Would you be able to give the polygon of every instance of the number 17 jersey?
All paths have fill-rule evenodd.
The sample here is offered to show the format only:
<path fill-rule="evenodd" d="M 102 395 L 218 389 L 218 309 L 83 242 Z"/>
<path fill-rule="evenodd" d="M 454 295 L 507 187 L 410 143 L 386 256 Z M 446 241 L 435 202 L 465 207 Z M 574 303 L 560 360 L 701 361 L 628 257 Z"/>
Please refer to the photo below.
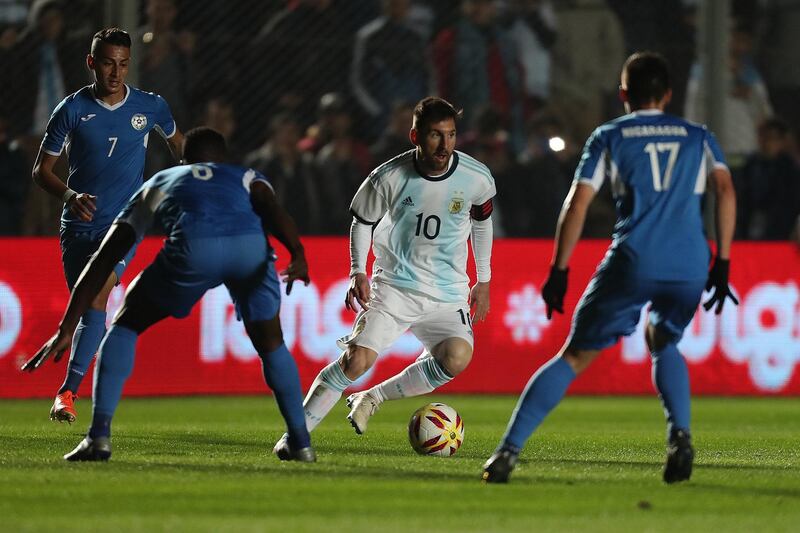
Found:
<path fill-rule="evenodd" d="M 376 224 L 373 235 L 373 250 L 375 257 L 373 268 L 373 280 L 382 281 L 394 286 L 424 293 L 432 298 L 445 302 L 464 302 L 469 295 L 469 280 L 466 269 L 468 253 L 467 244 L 471 229 L 470 208 L 484 204 L 494 196 L 496 191 L 493 177 L 487 167 L 469 155 L 456 151 L 452 155 L 449 168 L 444 175 L 433 177 L 425 175 L 418 167 L 414 150 L 410 150 L 377 167 L 362 184 L 352 201 L 350 209 L 354 217 L 362 223 Z"/>
<path fill-rule="evenodd" d="M 713 135 L 704 127 L 656 110 L 640 110 L 618 118 L 597 128 L 587 142 L 574 179 L 598 190 L 605 179 L 609 179 L 616 204 L 617 218 L 608 260 L 619 259 L 625 266 L 625 275 L 643 279 L 675 281 L 706 279 L 710 254 L 703 226 L 701 200 L 706 188 L 706 178 L 713 168 L 727 168 L 721 151 Z"/>

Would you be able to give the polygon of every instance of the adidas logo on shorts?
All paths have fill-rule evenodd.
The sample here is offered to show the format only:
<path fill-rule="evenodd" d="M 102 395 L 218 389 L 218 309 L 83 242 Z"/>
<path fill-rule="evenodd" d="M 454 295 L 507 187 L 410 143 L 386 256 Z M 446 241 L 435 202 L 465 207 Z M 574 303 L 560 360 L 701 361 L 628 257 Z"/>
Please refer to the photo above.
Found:
<path fill-rule="evenodd" d="M 414 203 L 411 197 L 409 196 L 408 195 L 401 203 L 401 205 L 407 207 L 413 207 L 414 205 Z"/>

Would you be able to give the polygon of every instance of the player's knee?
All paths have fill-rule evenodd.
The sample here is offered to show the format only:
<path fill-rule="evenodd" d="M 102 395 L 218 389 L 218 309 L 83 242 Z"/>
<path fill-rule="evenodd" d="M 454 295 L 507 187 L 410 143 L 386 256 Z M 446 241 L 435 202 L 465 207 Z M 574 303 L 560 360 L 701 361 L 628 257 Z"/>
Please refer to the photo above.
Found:
<path fill-rule="evenodd" d="M 562 352 L 561 356 L 570 366 L 577 376 L 587 369 L 600 352 L 596 350 L 581 350 L 570 347 L 566 347 Z"/>
<path fill-rule="evenodd" d="M 648 348 L 651 353 L 657 351 L 662 350 L 670 341 L 669 336 L 651 324 L 648 324 L 645 330 L 645 337 Z"/>
<path fill-rule="evenodd" d="M 376 356 L 375 352 L 367 348 L 359 346 L 350 346 L 342 359 L 342 368 L 344 373 L 350 380 L 354 380 L 361 376 L 371 367 L 375 360 Z"/>
<path fill-rule="evenodd" d="M 259 321 L 245 323 L 245 328 L 258 354 L 266 354 L 271 353 L 279 348 L 284 343 L 279 320 L 277 316 L 273 320 Z"/>
<path fill-rule="evenodd" d="M 444 368 L 447 373 L 454 377 L 467 368 L 471 360 L 473 351 L 471 346 L 466 342 L 459 339 L 458 341 L 448 342 L 445 348 L 439 352 L 437 359 Z"/>

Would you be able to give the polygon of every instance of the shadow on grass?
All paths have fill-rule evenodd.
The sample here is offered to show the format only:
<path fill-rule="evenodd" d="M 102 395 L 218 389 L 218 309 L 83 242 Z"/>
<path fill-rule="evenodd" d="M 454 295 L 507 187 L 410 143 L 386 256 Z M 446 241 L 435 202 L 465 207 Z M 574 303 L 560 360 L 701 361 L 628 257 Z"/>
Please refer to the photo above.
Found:
<path fill-rule="evenodd" d="M 651 468 L 664 466 L 662 461 L 635 461 L 613 460 L 575 459 L 555 459 L 533 460 L 528 459 L 523 461 L 523 464 L 533 465 L 538 464 L 556 465 L 560 464 L 593 465 L 606 467 L 619 466 L 644 467 Z M 779 472 L 800 470 L 800 466 L 758 465 L 753 465 L 733 463 L 729 464 L 708 464 L 695 462 L 695 468 L 717 470 L 740 470 L 763 471 L 772 471 Z"/>

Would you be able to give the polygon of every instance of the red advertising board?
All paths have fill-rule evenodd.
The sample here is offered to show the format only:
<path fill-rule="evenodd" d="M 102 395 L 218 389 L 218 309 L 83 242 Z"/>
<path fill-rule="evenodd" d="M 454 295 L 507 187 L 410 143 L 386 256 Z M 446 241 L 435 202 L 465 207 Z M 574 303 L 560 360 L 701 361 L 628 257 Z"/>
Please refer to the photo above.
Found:
<path fill-rule="evenodd" d="M 734 243 L 730 281 L 742 305 L 727 305 L 720 316 L 699 311 L 679 347 L 689 363 L 693 391 L 697 394 L 774 395 L 800 395 L 800 263 L 800 250 L 788 243 Z M 552 244 L 548 241 L 496 240 L 494 244 L 490 318 L 475 325 L 476 349 L 471 366 L 442 390 L 454 393 L 519 393 L 534 370 L 558 351 L 569 330 L 571 313 L 608 242 L 590 241 L 578 244 L 572 263 L 565 315 L 546 320 L 539 291 L 548 267 Z M 186 320 L 167 319 L 144 334 L 138 342 L 135 369 L 124 391 L 129 395 L 220 394 L 257 393 L 265 391 L 259 361 L 233 309 L 224 287 L 208 292 Z M 0 398 L 51 397 L 63 378 L 66 362 L 49 363 L 33 374 L 23 374 L 17 369 L 55 330 L 68 298 L 62 272 L 57 239 L 0 239 Z M 342 306 L 349 268 L 347 240 L 340 238 L 306 238 L 305 242 L 313 284 L 297 287 L 282 302 L 281 315 L 285 339 L 298 364 L 305 389 L 321 368 L 340 354 L 334 340 L 348 333 L 354 316 Z M 649 357 L 641 330 L 609 349 L 572 386 L 569 392 L 585 394 L 652 394 Z M 404 334 L 357 386 L 366 387 L 399 371 L 419 354 L 421 346 L 411 334 Z M 161 239 L 146 239 L 111 299 L 109 317 L 120 304 L 124 288 L 161 247 Z M 89 396 L 91 379 L 87 378 L 80 392 Z"/>

